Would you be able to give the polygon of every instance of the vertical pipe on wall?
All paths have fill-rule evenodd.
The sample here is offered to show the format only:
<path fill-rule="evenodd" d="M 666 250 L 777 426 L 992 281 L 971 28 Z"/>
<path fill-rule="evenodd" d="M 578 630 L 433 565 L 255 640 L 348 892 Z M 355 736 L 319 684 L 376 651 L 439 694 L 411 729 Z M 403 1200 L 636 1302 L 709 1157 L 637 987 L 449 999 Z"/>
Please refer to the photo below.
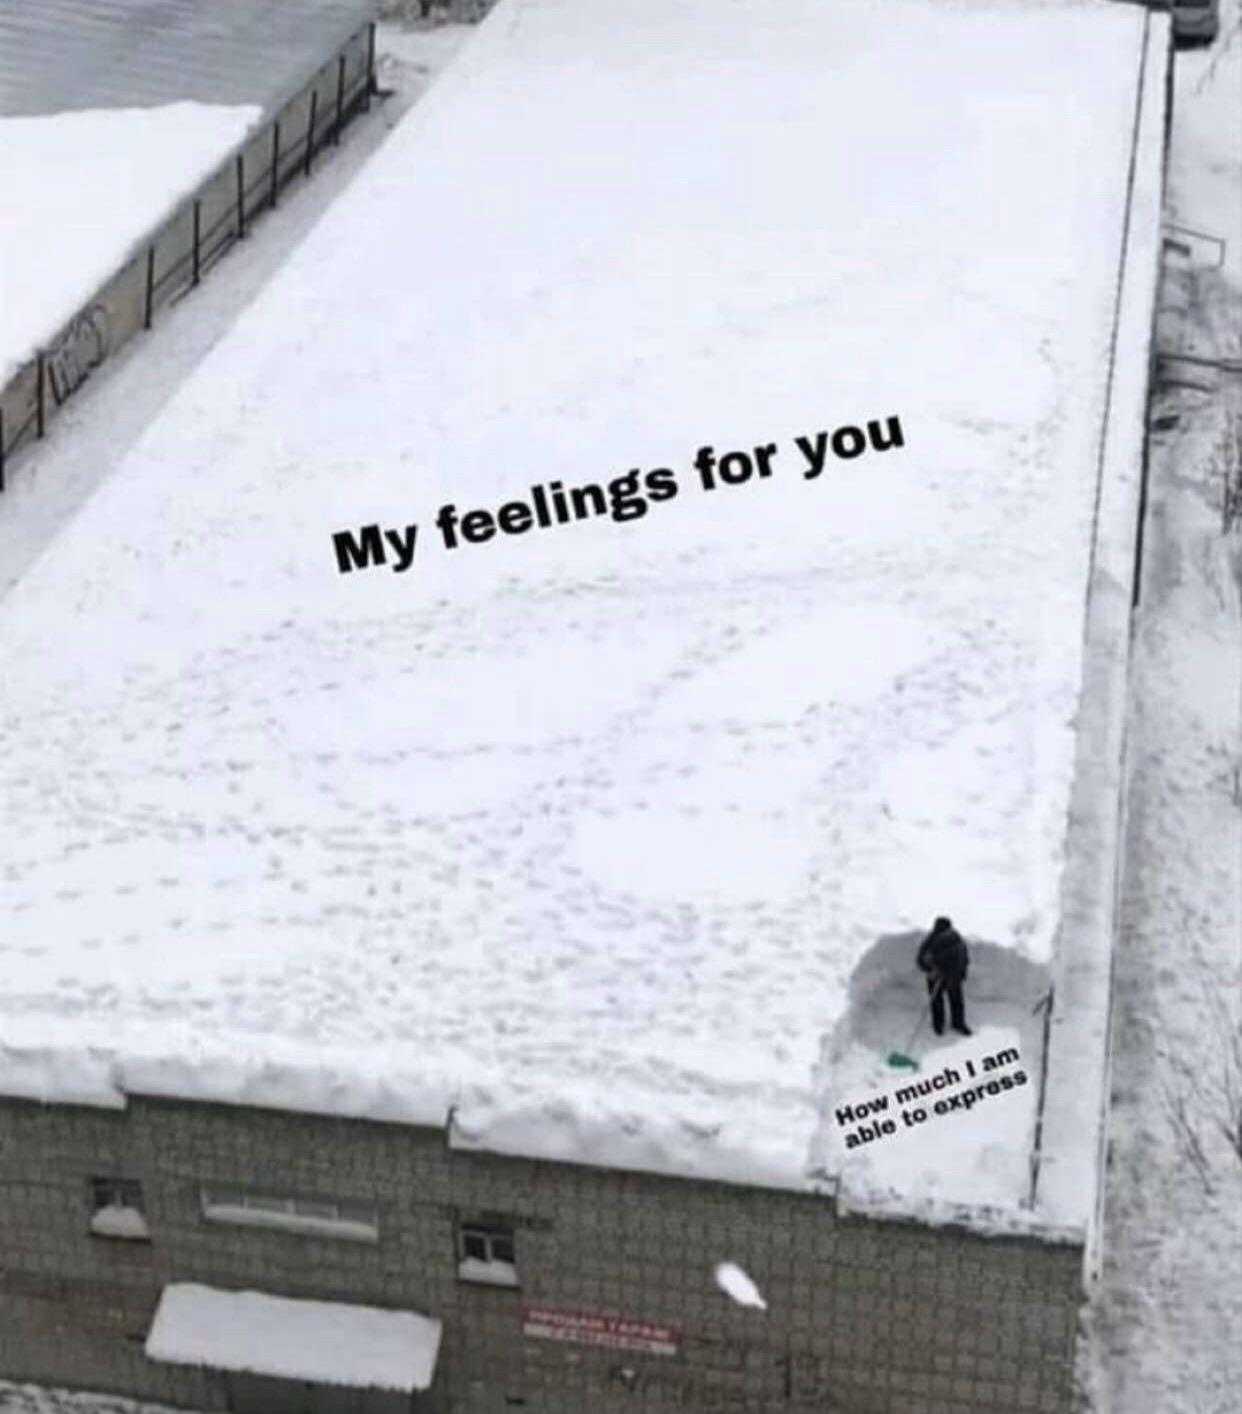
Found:
<path fill-rule="evenodd" d="M 317 110 L 317 86 L 312 90 L 307 128 L 306 149 L 304 163 L 304 175 L 308 177 L 310 175 Z"/>
<path fill-rule="evenodd" d="M 146 277 L 144 315 L 144 321 L 143 326 L 145 330 L 150 330 L 152 326 L 154 286 L 155 250 L 155 245 L 153 244 L 148 248 L 146 266 Z"/>
<path fill-rule="evenodd" d="M 244 154 L 238 154 L 236 161 L 236 219 L 238 239 L 245 239 L 245 197 Z"/>
<path fill-rule="evenodd" d="M 369 112 L 371 97 L 375 90 L 375 65 L 376 25 L 373 21 L 368 28 L 366 81 L 364 92 L 364 110 Z"/>
<path fill-rule="evenodd" d="M 273 138 L 270 189 L 270 205 L 274 210 L 277 204 L 279 181 L 280 140 L 280 124 L 278 120 L 273 123 Z"/>
<path fill-rule="evenodd" d="M 193 235 L 192 258 L 192 285 L 197 286 L 200 281 L 201 199 L 195 198 L 193 205 Z"/>
<path fill-rule="evenodd" d="M 342 128 L 345 84 L 345 76 L 346 60 L 343 51 L 338 58 L 337 86 L 336 95 L 336 107 L 333 134 L 333 145 L 338 145 Z"/>

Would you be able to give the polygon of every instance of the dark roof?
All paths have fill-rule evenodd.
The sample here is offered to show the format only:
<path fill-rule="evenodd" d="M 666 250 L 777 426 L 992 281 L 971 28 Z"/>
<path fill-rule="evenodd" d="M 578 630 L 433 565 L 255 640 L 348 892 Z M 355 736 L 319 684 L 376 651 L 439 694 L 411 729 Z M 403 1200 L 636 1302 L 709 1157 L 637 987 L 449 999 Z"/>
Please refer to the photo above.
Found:
<path fill-rule="evenodd" d="M 376 14 L 379 0 L 6 0 L 0 7 L 0 116 L 41 114 L 73 109 L 153 106 L 184 99 L 223 104 L 258 103 L 265 111 L 280 107 L 346 38 Z"/>

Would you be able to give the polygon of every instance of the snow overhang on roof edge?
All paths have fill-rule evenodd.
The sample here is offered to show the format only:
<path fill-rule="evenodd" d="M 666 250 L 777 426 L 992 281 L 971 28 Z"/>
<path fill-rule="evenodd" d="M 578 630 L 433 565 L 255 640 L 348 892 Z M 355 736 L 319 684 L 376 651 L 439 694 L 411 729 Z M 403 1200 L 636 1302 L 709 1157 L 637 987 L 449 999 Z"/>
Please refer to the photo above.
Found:
<path fill-rule="evenodd" d="M 1101 434 L 1099 499 L 1089 600 L 1075 775 L 1069 818 L 1059 941 L 1054 964 L 1055 1002 L 1050 1029 L 1035 1199 L 1050 1221 L 1080 1224 L 1088 1231 L 1087 1270 L 1097 1263 L 1108 1101 L 1112 960 L 1116 931 L 1124 821 L 1125 756 L 1133 583 L 1136 568 L 1146 429 L 1148 359 L 1132 357 L 1117 362 Z M 1143 27 L 1126 232 L 1120 262 L 1114 348 L 1148 348 L 1153 335 L 1161 246 L 1167 69 L 1172 53 L 1168 16 L 1147 12 Z"/>

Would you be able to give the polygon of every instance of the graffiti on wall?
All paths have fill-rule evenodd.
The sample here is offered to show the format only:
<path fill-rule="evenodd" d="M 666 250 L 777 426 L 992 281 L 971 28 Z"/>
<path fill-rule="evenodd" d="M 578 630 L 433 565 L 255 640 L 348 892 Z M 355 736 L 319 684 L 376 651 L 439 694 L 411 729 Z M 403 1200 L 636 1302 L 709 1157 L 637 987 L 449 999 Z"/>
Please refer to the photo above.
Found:
<path fill-rule="evenodd" d="M 105 305 L 97 303 L 77 316 L 46 353 L 46 366 L 50 389 L 55 403 L 59 406 L 82 384 L 93 369 L 103 362 L 110 349 L 110 335 L 108 315 Z"/>

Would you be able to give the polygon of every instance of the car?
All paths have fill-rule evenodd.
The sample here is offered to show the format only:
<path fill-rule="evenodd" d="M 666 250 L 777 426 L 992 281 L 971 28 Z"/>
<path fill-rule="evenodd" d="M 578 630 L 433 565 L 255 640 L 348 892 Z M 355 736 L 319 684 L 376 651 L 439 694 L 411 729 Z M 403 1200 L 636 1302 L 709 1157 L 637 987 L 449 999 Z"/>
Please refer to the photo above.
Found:
<path fill-rule="evenodd" d="M 1210 43 L 1216 36 L 1219 30 L 1219 0 L 1167 0 L 1167 7 L 1171 11 L 1174 41 L 1199 41 Z"/>

